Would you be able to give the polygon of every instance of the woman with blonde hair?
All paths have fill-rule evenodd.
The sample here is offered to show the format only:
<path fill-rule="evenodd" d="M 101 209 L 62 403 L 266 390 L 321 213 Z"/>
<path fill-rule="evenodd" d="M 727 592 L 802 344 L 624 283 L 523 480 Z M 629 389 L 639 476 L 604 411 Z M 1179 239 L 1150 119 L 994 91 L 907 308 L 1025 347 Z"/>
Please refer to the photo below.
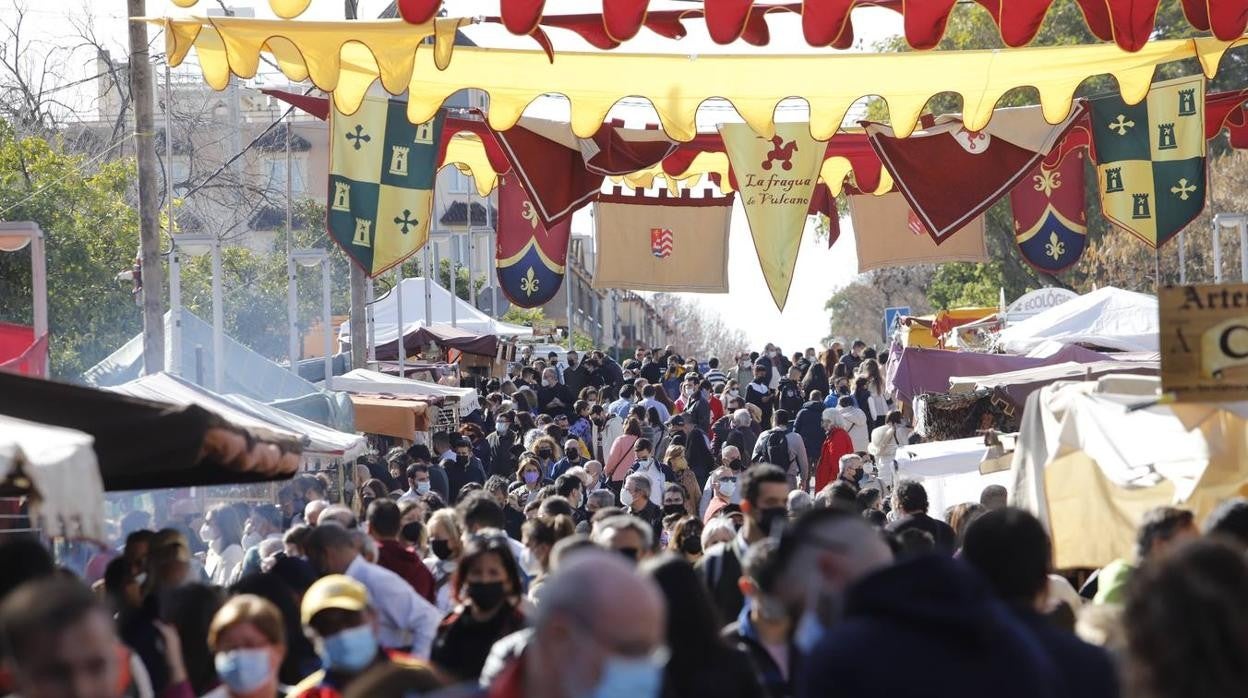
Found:
<path fill-rule="evenodd" d="M 262 597 L 250 594 L 243 594 L 231 598 L 214 615 L 208 629 L 207 643 L 214 655 L 215 672 L 223 684 L 206 694 L 206 698 L 275 698 L 286 693 L 287 689 L 279 684 L 278 674 L 287 649 L 283 619 L 278 608 Z"/>
<path fill-rule="evenodd" d="M 539 458 L 527 453 L 520 457 L 514 481 L 519 482 L 522 487 L 511 486 L 511 490 L 523 490 L 527 502 L 531 501 L 536 493 L 543 487 L 552 483 L 547 479 L 543 477 L 543 469 Z"/>
<path fill-rule="evenodd" d="M 445 508 L 436 511 L 431 515 L 426 525 L 426 530 L 431 556 L 425 559 L 424 563 L 433 574 L 435 603 L 438 609 L 444 613 L 449 613 L 454 607 L 450 583 L 456 569 L 463 547 L 461 532 L 453 509 Z"/>
<path fill-rule="evenodd" d="M 548 435 L 543 435 L 536 439 L 529 449 L 539 462 L 539 473 L 543 474 L 551 472 L 551 466 L 563 457 L 563 453 L 556 439 Z"/>
<path fill-rule="evenodd" d="M 689 466 L 684 447 L 679 445 L 673 445 L 668 447 L 664 457 L 664 461 L 676 476 L 674 482 L 682 487 L 685 493 L 684 506 L 687 513 L 697 516 L 701 494 L 701 488 L 696 475 Z"/>

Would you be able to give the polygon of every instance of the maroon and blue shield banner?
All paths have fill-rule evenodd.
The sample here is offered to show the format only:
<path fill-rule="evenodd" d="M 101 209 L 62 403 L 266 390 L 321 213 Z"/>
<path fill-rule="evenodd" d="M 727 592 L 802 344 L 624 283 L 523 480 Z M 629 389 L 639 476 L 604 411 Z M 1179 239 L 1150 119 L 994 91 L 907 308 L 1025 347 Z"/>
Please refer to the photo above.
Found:
<path fill-rule="evenodd" d="M 500 178 L 499 193 L 499 213 L 496 252 L 496 267 L 499 284 L 504 294 L 514 305 L 524 308 L 540 307 L 553 299 L 564 279 L 567 252 L 571 229 L 571 216 L 547 229 L 524 189 L 512 174 Z"/>
<path fill-rule="evenodd" d="M 1086 147 L 1079 147 L 1054 153 L 1059 158 L 1047 158 L 1033 169 L 1010 193 L 1016 243 L 1024 260 L 1036 270 L 1047 273 L 1058 273 L 1076 264 L 1086 248 L 1087 228 L 1084 189 Z"/>

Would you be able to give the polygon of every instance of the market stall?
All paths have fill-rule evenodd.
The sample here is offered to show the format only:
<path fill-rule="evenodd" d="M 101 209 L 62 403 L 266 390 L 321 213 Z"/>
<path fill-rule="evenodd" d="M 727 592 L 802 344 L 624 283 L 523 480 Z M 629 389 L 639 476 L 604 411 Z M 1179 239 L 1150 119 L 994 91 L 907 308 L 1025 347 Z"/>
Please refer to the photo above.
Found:
<path fill-rule="evenodd" d="M 101 540 L 105 538 L 104 487 L 92 437 L 80 431 L 0 415 L 0 490 L 6 494 L 25 496 L 29 502 L 31 523 L 48 535 L 79 536 Z M 14 520 L 7 515 L 0 518 L 0 532 L 13 530 Z"/>
<path fill-rule="evenodd" d="M 1013 503 L 1033 511 L 1047 523 L 1053 537 L 1055 565 L 1059 568 L 1097 568 L 1117 558 L 1132 558 L 1138 525 L 1144 512 L 1158 506 L 1179 506 L 1192 510 L 1201 522 L 1217 503 L 1229 497 L 1248 495 L 1248 402 L 1221 403 L 1159 404 L 1159 380 L 1150 377 L 1109 375 L 1094 381 L 1058 383 L 1039 389 L 1028 398 L 1012 467 Z"/>
<path fill-rule="evenodd" d="M 1106 287 L 1069 300 L 1007 327 L 998 334 L 997 344 L 1004 352 L 1025 353 L 1046 342 L 1056 342 L 1112 351 L 1158 351 L 1158 302 L 1155 296 L 1110 287 Z"/>
<path fill-rule="evenodd" d="M 332 382 L 332 388 L 354 394 L 425 398 L 441 398 L 443 403 L 456 408 L 458 416 L 467 416 L 480 407 L 477 390 L 470 388 L 462 388 L 404 378 L 366 369 L 355 369 L 341 376 L 335 377 Z"/>
<path fill-rule="evenodd" d="M 211 485 L 241 482 L 258 482 L 287 478 L 297 470 L 302 449 L 301 440 L 291 433 L 269 429 L 248 416 L 241 424 L 197 405 L 179 406 L 92 388 L 19 376 L 0 372 L 0 414 L 33 422 L 78 430 L 92 436 L 100 472 L 106 491 Z"/>
<path fill-rule="evenodd" d="M 990 452 L 984 436 L 910 445 L 898 448 L 896 456 L 897 474 L 902 479 L 919 481 L 928 493 L 930 515 L 941 519 L 948 507 L 965 502 L 978 502 L 983 489 L 990 485 L 1001 485 L 1010 488 L 1012 483 L 1009 471 L 980 472 L 986 461 L 991 461 L 1000 454 Z"/>

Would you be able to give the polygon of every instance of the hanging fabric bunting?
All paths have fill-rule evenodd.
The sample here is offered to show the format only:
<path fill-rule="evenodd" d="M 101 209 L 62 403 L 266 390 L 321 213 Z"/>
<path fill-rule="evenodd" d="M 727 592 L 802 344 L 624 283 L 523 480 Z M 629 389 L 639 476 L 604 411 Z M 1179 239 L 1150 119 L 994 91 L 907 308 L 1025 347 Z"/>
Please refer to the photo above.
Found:
<path fill-rule="evenodd" d="M 596 261 L 593 283 L 595 288 L 617 288 L 663 292 L 728 293 L 728 241 L 733 195 L 694 197 L 689 189 L 682 189 L 680 197 L 668 197 L 663 189 L 658 196 L 622 195 L 617 188 L 615 195 L 601 194 L 595 203 Z"/>
<path fill-rule="evenodd" d="M 605 124 L 590 138 L 577 138 L 568 123 L 526 118 L 515 127 L 493 134 L 508 158 L 519 182 L 527 193 L 537 214 L 545 225 L 552 226 L 566 219 L 596 196 L 606 176 L 623 175 L 654 166 L 674 151 L 677 145 L 658 129 L 625 129 L 613 123 Z"/>
<path fill-rule="evenodd" d="M 1035 269 L 1051 274 L 1065 270 L 1077 262 L 1085 249 L 1087 227 L 1084 200 L 1084 149 L 1079 149 L 1053 164 L 1046 161 L 1039 164 L 1010 193 L 1016 243 L 1024 260 Z"/>
<path fill-rule="evenodd" d="M 1083 102 L 1077 101 L 1066 119 L 1054 126 L 1046 122 L 1040 106 L 999 109 L 983 131 L 968 130 L 959 117 L 954 116 L 938 117 L 933 126 L 919 130 L 907 138 L 896 138 L 891 127 L 865 121 L 864 126 L 884 166 L 893 177 L 897 186 L 936 243 L 940 243 L 985 211 L 1008 192 L 1039 163 L 1084 111 Z"/>
<path fill-rule="evenodd" d="M 1092 132 L 1102 210 L 1109 220 L 1132 233 L 1154 249 L 1162 245 L 1198 215 L 1204 209 L 1206 193 L 1206 141 L 1204 135 L 1204 78 L 1198 75 L 1154 84 L 1146 99 L 1135 105 L 1127 105 L 1118 95 L 1094 100 L 1091 107 Z"/>
<path fill-rule="evenodd" d="M 848 197 L 851 223 L 856 246 L 859 273 L 885 267 L 954 262 L 988 262 L 988 256 L 984 238 L 984 219 L 981 215 L 969 222 L 961 233 L 939 246 L 916 219 L 912 221 L 911 210 L 903 197 L 896 192 L 880 196 L 852 195 Z"/>
<path fill-rule="evenodd" d="M 406 119 L 406 102 L 369 97 L 353 115 L 345 115 L 335 110 L 331 115 L 330 169 L 327 210 L 327 230 L 337 243 L 369 277 L 376 277 L 415 253 L 427 240 L 432 207 L 437 154 L 445 114 L 440 112 L 430 121 L 414 125 Z"/>
<path fill-rule="evenodd" d="M 540 307 L 553 299 L 564 280 L 567 251 L 571 232 L 571 217 L 547 228 L 516 176 L 508 175 L 500 178 L 498 190 L 499 203 L 496 250 L 496 266 L 499 285 L 506 297 L 515 305 L 524 308 Z"/>
<path fill-rule="evenodd" d="M 776 135 L 770 139 L 759 136 L 745 123 L 721 124 L 719 128 L 737 183 L 762 271 L 777 307 L 783 311 L 790 290 L 800 242 L 827 144 L 815 140 L 811 135 L 808 123 L 776 123 Z"/>

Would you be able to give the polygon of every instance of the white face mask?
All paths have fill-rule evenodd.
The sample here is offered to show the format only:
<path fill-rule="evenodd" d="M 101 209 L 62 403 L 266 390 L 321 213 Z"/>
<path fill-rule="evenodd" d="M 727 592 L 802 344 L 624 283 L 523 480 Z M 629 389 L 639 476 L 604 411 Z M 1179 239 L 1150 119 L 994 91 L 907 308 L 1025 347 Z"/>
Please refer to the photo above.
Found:
<path fill-rule="evenodd" d="M 199 531 L 200 538 L 205 542 L 211 542 L 217 539 L 219 535 L 215 528 L 209 524 L 204 523 Z"/>
<path fill-rule="evenodd" d="M 253 547 L 259 544 L 263 539 L 263 537 L 257 533 L 249 532 L 248 534 L 244 535 L 241 541 L 241 546 L 245 549 Z"/>
<path fill-rule="evenodd" d="M 721 481 L 719 484 L 719 491 L 721 495 L 727 498 L 731 498 L 735 492 L 736 483 L 731 481 Z"/>

